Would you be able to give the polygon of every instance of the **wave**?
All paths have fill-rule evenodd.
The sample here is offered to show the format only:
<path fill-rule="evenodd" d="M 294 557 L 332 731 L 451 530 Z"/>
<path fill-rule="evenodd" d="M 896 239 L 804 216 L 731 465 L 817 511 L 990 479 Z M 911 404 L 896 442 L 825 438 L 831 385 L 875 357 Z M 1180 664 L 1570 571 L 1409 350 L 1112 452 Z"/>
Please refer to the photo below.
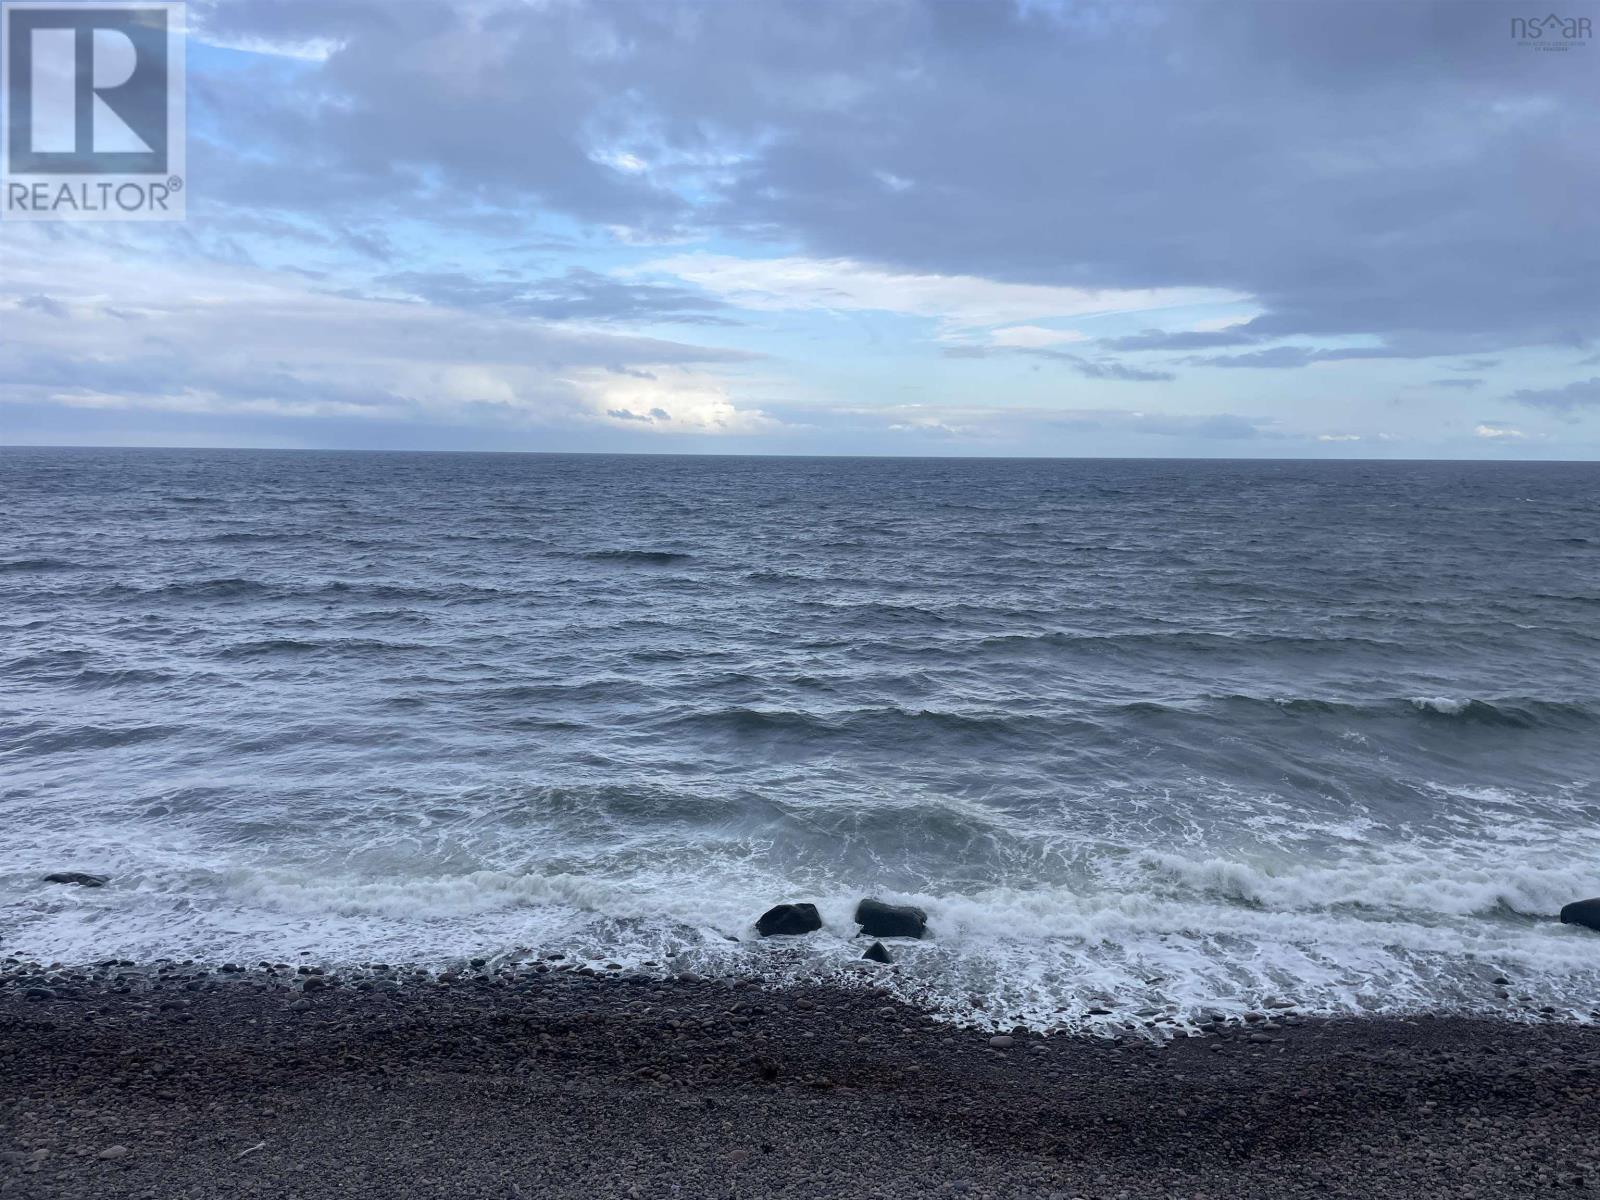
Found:
<path fill-rule="evenodd" d="M 92 689 L 102 687 L 112 688 L 140 684 L 154 684 L 169 683 L 181 678 L 178 674 L 160 669 L 127 667 L 101 669 L 83 668 L 67 681 L 79 687 Z"/>
<path fill-rule="evenodd" d="M 899 604 L 883 601 L 842 604 L 837 602 L 819 601 L 806 603 L 801 606 L 808 610 L 815 610 L 856 622 L 902 626 L 947 626 L 953 623 L 953 617 L 947 612 L 911 604 Z"/>
<path fill-rule="evenodd" d="M 1278 634 L 1228 633 L 1187 630 L 1140 630 L 1115 633 L 1073 633 L 1058 631 L 993 635 L 970 641 L 956 648 L 964 650 L 1033 650 L 1039 648 L 1181 649 L 1209 652 L 1257 648 L 1311 650 L 1333 654 L 1346 652 L 1353 647 L 1365 647 L 1390 652 L 1406 649 L 1403 643 L 1358 635 L 1314 636 Z"/>
<path fill-rule="evenodd" d="M 290 542 L 321 541 L 319 535 L 307 533 L 290 532 L 231 531 L 212 535 L 204 540 L 209 543 L 227 545 L 264 543 L 269 544 Z"/>
<path fill-rule="evenodd" d="M 58 754 L 81 754 L 86 751 L 106 750 L 160 740 L 184 732 L 181 726 L 153 724 L 149 725 L 110 727 L 95 725 L 39 727 L 29 730 L 12 731 L 17 737 L 10 750 L 20 756 L 40 756 Z"/>
<path fill-rule="evenodd" d="M 0 666 L 0 670 L 11 672 L 51 671 L 75 668 L 79 664 L 87 662 L 94 657 L 93 652 L 81 649 L 54 649 L 13 659 Z"/>
<path fill-rule="evenodd" d="M 498 598 L 505 594 L 498 589 L 459 584 L 452 584 L 442 587 L 425 587 L 400 584 L 355 582 L 335 580 L 317 589 L 317 593 L 341 596 L 350 596 L 364 600 L 381 600 L 425 602 L 444 601 L 467 603 L 485 599 Z"/>
<path fill-rule="evenodd" d="M 762 585 L 787 585 L 818 586 L 835 580 L 799 571 L 791 572 L 771 570 L 754 570 L 746 573 L 743 578 L 748 583 Z"/>
<path fill-rule="evenodd" d="M 1556 917 L 1564 904 L 1593 892 L 1596 883 L 1594 869 L 1579 859 L 1559 864 L 1508 859 L 1504 855 L 1421 847 L 1409 853 L 1395 851 L 1386 856 L 1325 866 L 1285 864 L 1277 868 L 1219 857 L 1196 859 L 1159 851 L 1142 851 L 1134 861 L 1155 880 L 1187 892 L 1207 894 L 1267 911 L 1333 913 L 1346 910 L 1385 914 L 1394 919 L 1507 915 L 1548 919 Z"/>
<path fill-rule="evenodd" d="M 632 700 L 649 691 L 648 686 L 628 677 L 581 679 L 496 686 L 472 693 L 473 699 L 506 702 L 535 701 L 595 702 L 609 700 Z"/>
<path fill-rule="evenodd" d="M 84 569 L 81 564 L 54 557 L 35 557 L 5 560 L 0 560 L 0 572 L 33 573 Z"/>
<path fill-rule="evenodd" d="M 1600 707 L 1583 702 L 1511 697 L 1492 699 L 1436 697 L 1415 697 L 1409 702 L 1415 710 L 1431 718 L 1446 718 L 1470 723 L 1525 728 L 1590 724 L 1600 717 Z"/>
<path fill-rule="evenodd" d="M 477 869 L 455 873 L 361 875 L 242 864 L 198 871 L 171 860 L 121 871 L 113 889 L 68 897 L 73 906 L 56 914 L 33 909 L 9 940 L 19 952 L 74 961 L 94 956 L 286 957 L 313 939 L 329 962 L 383 960 L 441 966 L 475 953 L 516 960 L 556 951 L 568 960 L 777 980 L 856 976 L 861 949 L 851 916 L 856 898 L 868 892 L 925 908 L 934 937 L 895 946 L 896 970 L 869 976 L 874 983 L 959 1022 L 1093 1029 L 1142 1023 L 1141 1009 L 1155 1004 L 1181 1023 L 1207 1011 L 1241 1012 L 1283 995 L 1307 1012 L 1506 1011 L 1493 982 L 1504 972 L 1516 976 L 1518 991 L 1585 1015 L 1599 979 L 1590 935 L 1543 918 L 1574 883 L 1573 872 L 1526 863 L 1463 868 L 1458 847 L 1437 846 L 1438 862 L 1371 864 L 1366 872 L 1288 869 L 1281 875 L 1238 861 L 1143 854 L 1129 860 L 1129 886 L 1097 889 L 997 886 L 927 893 L 882 889 L 871 881 L 782 879 L 746 864 L 660 861 L 622 877 L 562 870 Z M 791 897 L 815 901 L 825 928 L 800 942 L 757 939 L 751 923 L 764 906 Z"/>
<path fill-rule="evenodd" d="M 1139 717 L 1190 716 L 1209 713 L 1216 709 L 1267 712 L 1311 717 L 1328 716 L 1354 720 L 1394 719 L 1455 720 L 1465 723 L 1522 728 L 1554 727 L 1566 728 L 1600 721 L 1600 704 L 1529 697 L 1506 697 L 1493 699 L 1428 696 L 1363 700 L 1338 700 L 1308 697 L 1263 696 L 1235 694 L 1201 696 L 1187 701 L 1134 701 L 1117 706 L 1118 713 Z"/>
<path fill-rule="evenodd" d="M 889 706 L 844 709 L 820 713 L 789 709 L 759 709 L 742 706 L 675 714 L 662 722 L 671 727 L 696 727 L 738 735 L 781 734 L 822 735 L 886 734 L 898 729 L 912 735 L 939 731 L 992 738 L 1020 734 L 1048 718 L 1012 713 L 966 713 L 929 709 L 912 709 Z"/>
<path fill-rule="evenodd" d="M 561 904 L 581 912 L 604 912 L 613 916 L 649 916 L 650 908 L 630 894 L 628 887 L 571 874 L 515 873 L 485 870 L 458 875 L 379 880 L 310 879 L 292 872 L 245 873 L 224 881 L 228 893 L 237 898 L 258 900 L 280 910 L 316 915 L 373 916 L 403 919 L 465 917 L 518 908 Z"/>
<path fill-rule="evenodd" d="M 674 727 L 701 727 L 736 734 L 785 733 L 821 733 L 837 731 L 841 727 L 838 719 L 794 710 L 763 710 L 740 706 L 721 709 L 678 714 L 667 719 L 664 723 Z"/>
<path fill-rule="evenodd" d="M 419 644 L 393 642 L 377 639 L 339 638 L 316 641 L 290 638 L 269 638 L 236 643 L 216 651 L 215 658 L 230 659 L 317 654 L 369 654 L 399 652 L 413 653 L 430 649 Z"/>
<path fill-rule="evenodd" d="M 274 589 L 260 581 L 236 577 L 221 577 L 195 580 L 179 580 L 153 587 L 141 587 L 125 584 L 115 584 L 99 593 L 102 597 L 122 597 L 217 600 L 258 598 L 272 594 Z"/>
<path fill-rule="evenodd" d="M 691 553 L 670 551 L 631 549 L 607 549 L 580 553 L 576 556 L 586 561 L 659 566 L 663 566 L 692 561 L 695 556 Z"/>

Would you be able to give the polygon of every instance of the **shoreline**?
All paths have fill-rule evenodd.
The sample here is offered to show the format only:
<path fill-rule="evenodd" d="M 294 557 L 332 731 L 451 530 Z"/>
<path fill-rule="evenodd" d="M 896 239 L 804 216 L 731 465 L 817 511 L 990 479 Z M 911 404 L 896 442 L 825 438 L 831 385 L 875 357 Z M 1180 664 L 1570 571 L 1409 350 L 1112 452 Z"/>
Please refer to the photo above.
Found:
<path fill-rule="evenodd" d="M 487 965 L 425 978 L 356 978 L 308 964 L 280 972 L 169 963 L 21 974 L 8 963 L 0 992 L 0 1192 L 7 1197 L 458 1196 L 1118 1197 L 1457 1196 L 1600 1195 L 1600 1150 L 1592 1149 L 1590 1107 L 1600 1093 L 1600 1029 L 1577 1023 L 1435 1016 L 1265 1019 L 1165 1041 L 957 1029 L 868 985 L 769 988 L 753 982 L 544 969 L 497 977 Z"/>
<path fill-rule="evenodd" d="M 884 963 L 856 957 L 830 968 L 798 959 L 765 961 L 760 971 L 729 971 L 710 966 L 650 960 L 629 965 L 600 956 L 534 949 L 392 963 L 340 958 L 319 959 L 302 950 L 292 960 L 156 957 L 144 960 L 110 957 L 81 961 L 53 961 L 0 946 L 0 992 L 64 983 L 66 990 L 123 986 L 133 990 L 164 987 L 176 981 L 201 987 L 242 984 L 269 991 L 300 991 L 309 976 L 315 989 L 325 984 L 367 992 L 466 984 L 476 987 L 523 988 L 548 976 L 574 976 L 601 981 L 654 984 L 695 981 L 781 993 L 799 988 L 847 991 L 877 989 L 894 1002 L 923 1013 L 951 1031 L 1080 1037 L 1090 1040 L 1167 1042 L 1177 1038 L 1220 1034 L 1262 1022 L 1286 1023 L 1450 1019 L 1539 1025 L 1564 1024 L 1600 1028 L 1600 1004 L 1548 1003 L 1536 990 L 1485 964 L 1480 986 L 1486 997 L 1478 1004 L 1334 1010 L 1305 1003 L 1291 993 L 1222 997 L 1198 1006 L 1151 998 L 1125 999 L 1107 990 L 1090 992 L 1075 1009 L 1057 1008 L 1053 1019 L 1023 1012 L 1004 1013 L 993 998 L 974 996 L 961 1006 L 903 976 L 898 958 Z"/>

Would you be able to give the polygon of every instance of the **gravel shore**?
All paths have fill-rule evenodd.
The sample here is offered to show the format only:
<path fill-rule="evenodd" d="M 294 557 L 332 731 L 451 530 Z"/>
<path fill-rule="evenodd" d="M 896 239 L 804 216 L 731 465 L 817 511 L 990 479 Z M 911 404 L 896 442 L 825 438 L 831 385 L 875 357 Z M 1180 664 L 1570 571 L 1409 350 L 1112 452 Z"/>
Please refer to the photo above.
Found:
<path fill-rule="evenodd" d="M 1600 1196 L 1600 1158 L 1591 1110 L 1600 1087 L 1600 1030 L 1568 1024 L 1436 1018 L 1317 1021 L 1277 1013 L 1162 1042 L 954 1030 L 865 987 L 773 989 L 693 978 L 597 977 L 543 966 L 513 974 L 471 967 L 441 979 L 392 970 L 109 964 L 72 973 L 10 962 L 0 974 L 0 1195 L 25 1198 L 410 1197 L 917 1197 L 1247 1198 Z"/>

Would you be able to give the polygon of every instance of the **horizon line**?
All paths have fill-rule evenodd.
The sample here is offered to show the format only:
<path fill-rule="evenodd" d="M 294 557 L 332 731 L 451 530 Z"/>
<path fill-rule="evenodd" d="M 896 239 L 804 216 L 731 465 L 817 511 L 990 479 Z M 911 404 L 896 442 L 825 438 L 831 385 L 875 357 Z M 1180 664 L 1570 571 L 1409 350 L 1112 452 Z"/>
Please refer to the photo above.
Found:
<path fill-rule="evenodd" d="M 1445 464 L 1479 464 L 1514 463 L 1568 465 L 1600 465 L 1600 458 L 1487 457 L 1479 458 L 1426 457 L 1418 458 L 1342 456 L 1338 457 L 1271 455 L 1248 456 L 1144 455 L 1045 455 L 794 453 L 755 451 L 526 450 L 514 449 L 428 449 L 381 447 L 271 447 L 236 445 L 139 445 L 0 442 L 0 453 L 26 450 L 298 454 L 419 454 L 544 457 L 737 458 L 823 460 L 1047 462 L 1260 462 L 1398 464 L 1436 463 Z"/>

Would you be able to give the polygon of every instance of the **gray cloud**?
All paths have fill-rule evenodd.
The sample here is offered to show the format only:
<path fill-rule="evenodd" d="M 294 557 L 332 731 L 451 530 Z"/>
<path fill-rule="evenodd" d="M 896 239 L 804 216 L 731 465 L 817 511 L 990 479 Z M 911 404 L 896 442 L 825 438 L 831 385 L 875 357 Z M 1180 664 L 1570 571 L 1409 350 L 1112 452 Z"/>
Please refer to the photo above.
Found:
<path fill-rule="evenodd" d="M 575 267 L 558 276 L 532 280 L 493 280 L 458 272 L 401 272 L 380 277 L 376 283 L 434 303 L 466 308 L 486 308 L 509 314 L 552 320 L 576 320 L 614 322 L 646 322 L 731 325 L 739 323 L 721 314 L 728 305 L 701 292 L 674 286 L 628 282 Z"/>
<path fill-rule="evenodd" d="M 1175 373 L 1158 369 L 1135 368 L 1113 361 L 1078 359 L 1074 367 L 1080 374 L 1092 379 L 1143 382 L 1166 382 L 1176 379 Z"/>
<path fill-rule="evenodd" d="M 1504 38 L 1506 6 L 1427 0 L 1403 4 L 1193 2 L 1126 5 L 772 2 L 708 6 L 697 2 L 449 5 L 439 0 L 243 0 L 196 4 L 201 25 L 221 36 L 337 40 L 340 49 L 289 84 L 201 98 L 220 135 L 202 149 L 212 179 L 235 203 L 344 217 L 381 212 L 483 228 L 534 207 L 657 234 L 692 226 L 915 270 L 1092 287 L 1215 286 L 1251 293 L 1265 310 L 1238 339 L 1369 333 L 1419 355 L 1581 342 L 1600 331 L 1599 158 L 1586 153 L 1600 80 L 1577 56 L 1522 54 Z"/>
<path fill-rule="evenodd" d="M 1531 407 L 1559 413 L 1571 413 L 1576 410 L 1600 406 L 1600 375 L 1586 380 L 1576 381 L 1559 388 L 1531 389 L 1521 389 L 1511 393 L 1506 399 Z"/>
<path fill-rule="evenodd" d="M 607 411 L 607 415 L 620 420 L 633 421 L 646 423 L 661 422 L 667 422 L 672 419 L 670 414 L 663 409 L 657 407 L 651 409 L 645 414 L 639 414 L 625 408 L 611 409 Z"/>
<path fill-rule="evenodd" d="M 37 293 L 20 298 L 19 305 L 23 308 L 42 313 L 60 319 L 70 319 L 70 312 L 66 306 L 46 295 Z"/>
<path fill-rule="evenodd" d="M 1465 377 L 1461 378 L 1442 378 L 1431 381 L 1432 386 L 1439 388 L 1457 390 L 1472 390 L 1481 387 L 1484 382 L 1481 378 Z"/>
<path fill-rule="evenodd" d="M 1430 358 L 1448 352 L 1425 340 L 1397 345 L 1373 347 L 1352 347 L 1325 349 L 1302 345 L 1285 345 L 1236 355 L 1190 356 L 1180 360 L 1184 364 L 1228 368 L 1275 369 L 1306 367 L 1318 363 L 1373 360 Z"/>
<path fill-rule="evenodd" d="M 1092 379 L 1137 382 L 1167 382 L 1175 379 L 1177 375 L 1165 370 L 1132 367 L 1108 358 L 1092 359 L 1070 352 L 1040 347 L 1005 347 L 970 345 L 947 346 L 943 351 L 944 357 L 980 359 L 1005 355 L 1037 358 L 1066 365 L 1082 376 Z"/>
<path fill-rule="evenodd" d="M 1287 345 L 1243 354 L 1186 358 L 1185 362 L 1194 365 L 1230 368 L 1268 369 L 1305 367 L 1316 361 L 1322 361 L 1323 352 L 1309 346 Z"/>
<path fill-rule="evenodd" d="M 1100 344 L 1111 350 L 1126 351 L 1197 350 L 1245 345 L 1260 340 L 1260 335 L 1249 332 L 1246 327 L 1219 331 L 1188 331 L 1168 332 L 1148 330 L 1136 335 L 1103 339 Z"/>

